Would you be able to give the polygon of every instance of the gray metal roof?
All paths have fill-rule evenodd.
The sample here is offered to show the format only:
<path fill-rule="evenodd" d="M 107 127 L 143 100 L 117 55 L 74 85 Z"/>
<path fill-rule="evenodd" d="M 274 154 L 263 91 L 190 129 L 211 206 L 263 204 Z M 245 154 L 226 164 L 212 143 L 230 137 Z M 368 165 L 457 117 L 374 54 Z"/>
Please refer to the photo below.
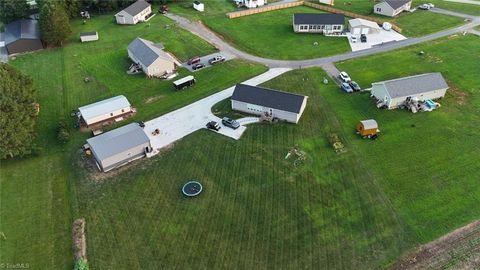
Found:
<path fill-rule="evenodd" d="M 411 76 L 392 80 L 375 83 L 373 84 L 384 84 L 391 98 L 400 97 L 410 96 L 424 93 L 436 90 L 445 89 L 449 88 L 441 73 L 437 72 L 438 73 L 429 73 Z"/>
<path fill-rule="evenodd" d="M 411 0 L 387 0 L 383 1 L 385 2 L 395 10 L 409 2 L 413 1 Z"/>
<path fill-rule="evenodd" d="M 339 14 L 317 13 L 297 13 L 293 15 L 294 24 L 298 25 L 299 24 L 307 24 L 328 25 L 341 25 L 345 23 L 344 15 Z"/>
<path fill-rule="evenodd" d="M 80 107 L 78 109 L 83 118 L 87 124 L 91 124 L 90 121 L 92 119 L 112 112 L 118 110 L 131 106 L 129 102 L 125 96 L 120 95 L 94 103 Z"/>
<path fill-rule="evenodd" d="M 127 125 L 113 130 L 92 138 L 88 139 L 87 138 L 87 142 L 100 160 L 103 160 L 110 157 L 128 150 L 134 147 L 147 143 L 150 141 L 144 130 L 136 123 L 132 123 Z"/>
<path fill-rule="evenodd" d="M 5 26 L 5 46 L 20 39 L 40 39 L 40 33 L 38 21 L 36 20 L 22 19 L 24 20 L 18 20 L 10 23 Z"/>
<path fill-rule="evenodd" d="M 374 129 L 378 128 L 378 126 L 377 122 L 373 119 L 368 119 L 370 120 L 366 120 L 360 121 L 362 124 L 365 130 L 366 129 Z"/>
<path fill-rule="evenodd" d="M 281 110 L 295 113 L 299 113 L 301 109 L 302 104 L 304 100 L 307 96 L 300 95 L 281 91 L 258 87 L 241 84 L 236 84 L 233 94 L 231 98 L 233 100 L 244 102 L 251 104 L 258 105 Z"/>
<path fill-rule="evenodd" d="M 143 0 L 139 0 L 129 6 L 122 11 L 124 11 L 130 15 L 133 16 L 135 16 L 150 6 L 151 5 L 147 2 Z"/>
<path fill-rule="evenodd" d="M 138 37 L 128 45 L 128 49 L 143 65 L 147 67 L 151 65 L 155 61 L 159 58 L 169 61 L 176 62 L 176 60 L 166 52 L 159 48 L 159 46 L 150 41 Z"/>

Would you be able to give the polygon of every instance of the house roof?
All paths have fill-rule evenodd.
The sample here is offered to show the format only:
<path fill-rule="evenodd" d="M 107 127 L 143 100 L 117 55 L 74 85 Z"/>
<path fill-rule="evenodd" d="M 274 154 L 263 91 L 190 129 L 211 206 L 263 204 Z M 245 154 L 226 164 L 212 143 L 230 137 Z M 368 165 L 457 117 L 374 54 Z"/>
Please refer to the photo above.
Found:
<path fill-rule="evenodd" d="M 234 100 L 267 107 L 281 110 L 295 113 L 299 113 L 301 109 L 304 100 L 307 96 L 300 95 L 281 91 L 264 88 L 242 84 L 237 84 L 232 95 L 231 99 Z"/>
<path fill-rule="evenodd" d="M 5 46 L 20 39 L 40 39 L 40 34 L 39 25 L 37 20 L 24 19 L 22 20 L 18 20 L 10 23 L 5 26 Z"/>
<path fill-rule="evenodd" d="M 380 29 L 379 25 L 375 22 L 363 19 L 362 19 L 356 18 L 358 19 L 353 19 L 349 20 L 349 23 L 351 27 L 355 27 L 362 26 L 369 27 L 373 29 Z"/>
<path fill-rule="evenodd" d="M 161 46 L 156 45 L 152 42 L 138 37 L 128 45 L 128 49 L 135 57 L 139 61 L 145 66 L 148 67 L 159 58 L 169 61 L 174 62 L 178 64 L 176 60 L 172 56 L 161 49 L 160 50 Z"/>
<path fill-rule="evenodd" d="M 90 120 L 99 116 L 104 115 L 117 110 L 131 106 L 129 102 L 125 96 L 120 95 L 94 103 L 85 106 L 79 107 L 79 111 L 86 123 L 90 125 Z"/>
<path fill-rule="evenodd" d="M 377 122 L 373 119 L 368 119 L 370 120 L 366 120 L 360 121 L 362 124 L 365 130 L 366 129 L 374 129 L 378 128 L 378 126 Z"/>
<path fill-rule="evenodd" d="M 150 6 L 151 5 L 147 2 L 143 0 L 138 0 L 123 10 L 124 11 L 130 15 L 132 16 L 136 16 L 137 15 L 144 10 Z"/>
<path fill-rule="evenodd" d="M 317 13 L 297 13 L 293 15 L 294 24 L 319 24 L 323 25 L 336 24 L 344 24 L 345 18 L 344 20 L 344 15 L 339 14 Z"/>
<path fill-rule="evenodd" d="M 150 141 L 144 130 L 136 123 L 132 123 L 121 127 L 105 133 L 98 136 L 87 139 L 87 142 L 97 156 L 98 159 L 103 160 L 110 157 L 128 150 L 134 147 L 147 143 Z"/>
<path fill-rule="evenodd" d="M 373 84 L 384 84 L 391 98 L 409 96 L 420 94 L 436 90 L 449 88 L 441 73 L 426 73 L 392 80 L 375 83 Z"/>
<path fill-rule="evenodd" d="M 395 10 L 404 5 L 407 3 L 411 2 L 413 0 L 387 0 L 383 1 L 386 3 L 390 6 Z"/>
<path fill-rule="evenodd" d="M 80 36 L 95 36 L 99 33 L 95 32 L 82 32 L 81 31 Z"/>

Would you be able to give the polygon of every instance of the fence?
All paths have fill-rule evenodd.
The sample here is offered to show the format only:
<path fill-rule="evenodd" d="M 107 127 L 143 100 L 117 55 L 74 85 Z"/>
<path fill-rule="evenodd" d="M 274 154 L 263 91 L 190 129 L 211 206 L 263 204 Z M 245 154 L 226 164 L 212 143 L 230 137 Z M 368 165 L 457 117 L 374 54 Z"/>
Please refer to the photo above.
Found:
<path fill-rule="evenodd" d="M 229 19 L 251 15 L 259 13 L 262 13 L 270 11 L 284 9 L 304 5 L 303 1 L 298 1 L 300 2 L 294 2 L 278 4 L 274 4 L 252 9 L 244 10 L 228 13 L 226 14 Z"/>

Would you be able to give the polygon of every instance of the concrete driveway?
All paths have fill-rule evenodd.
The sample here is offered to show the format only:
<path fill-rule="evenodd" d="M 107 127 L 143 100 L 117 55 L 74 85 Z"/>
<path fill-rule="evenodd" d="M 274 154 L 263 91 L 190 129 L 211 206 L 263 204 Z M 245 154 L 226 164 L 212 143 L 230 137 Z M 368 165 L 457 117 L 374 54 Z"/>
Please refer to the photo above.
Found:
<path fill-rule="evenodd" d="M 211 66 L 208 61 L 210 59 L 214 57 L 215 56 L 221 55 L 221 56 L 225 57 L 225 61 L 227 61 L 236 58 L 233 54 L 227 52 L 223 52 L 221 51 L 219 52 L 214 53 L 204 56 L 200 57 L 200 63 L 204 64 L 206 66 L 203 68 L 198 70 L 194 70 L 192 69 L 192 65 L 188 65 L 187 62 L 183 63 L 182 62 L 182 67 L 186 68 L 187 69 L 191 72 L 195 72 L 201 70 L 202 70 Z M 220 64 L 222 63 L 217 63 L 217 65 Z"/>
<path fill-rule="evenodd" d="M 221 119 L 213 114 L 211 111 L 212 106 L 221 101 L 228 98 L 233 94 L 234 86 L 231 87 L 202 99 L 191 104 L 146 122 L 144 130 L 150 139 L 153 150 L 152 156 L 158 154 L 160 149 L 167 146 L 176 141 L 200 129 L 206 128 L 206 123 L 210 121 L 216 121 L 221 124 Z M 272 79 L 290 70 L 289 68 L 274 68 L 262 74 L 243 82 L 245 84 L 254 86 Z M 218 133 L 229 137 L 238 140 L 247 128 L 243 125 L 236 130 L 223 126 Z M 153 135 L 156 128 L 160 131 L 158 135 Z"/>
<path fill-rule="evenodd" d="M 353 34 L 347 32 L 347 35 L 352 51 L 358 51 L 362 50 L 369 49 L 375 46 L 380 46 L 388 43 L 407 39 L 406 37 L 393 30 L 388 31 L 381 29 L 379 33 L 371 34 L 367 34 L 367 42 L 363 44 L 360 40 L 360 35 L 355 35 L 357 38 L 357 42 L 355 43 L 352 42 L 351 38 Z"/>

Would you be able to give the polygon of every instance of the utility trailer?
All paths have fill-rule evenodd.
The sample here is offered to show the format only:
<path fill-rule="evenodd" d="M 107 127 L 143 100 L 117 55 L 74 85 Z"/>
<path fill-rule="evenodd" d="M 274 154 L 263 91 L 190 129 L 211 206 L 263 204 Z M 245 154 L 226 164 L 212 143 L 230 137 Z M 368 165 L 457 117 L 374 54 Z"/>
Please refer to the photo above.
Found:
<path fill-rule="evenodd" d="M 195 77 L 190 75 L 173 82 L 174 86 L 176 90 L 181 90 L 192 85 L 196 83 Z"/>

